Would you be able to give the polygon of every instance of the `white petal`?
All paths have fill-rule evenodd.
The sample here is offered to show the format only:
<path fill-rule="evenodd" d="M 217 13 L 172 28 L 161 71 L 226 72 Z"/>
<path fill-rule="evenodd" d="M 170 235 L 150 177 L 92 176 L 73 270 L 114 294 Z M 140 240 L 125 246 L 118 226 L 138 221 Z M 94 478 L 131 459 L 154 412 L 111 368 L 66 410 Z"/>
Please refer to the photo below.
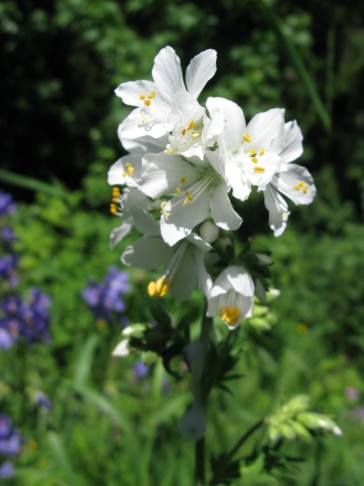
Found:
<path fill-rule="evenodd" d="M 311 203 L 315 197 L 316 191 L 312 176 L 306 168 L 295 164 L 289 164 L 286 172 L 278 173 L 272 182 L 275 188 L 298 205 L 306 205 Z M 306 185 L 305 190 L 297 188 L 302 181 Z"/>
<path fill-rule="evenodd" d="M 220 184 L 216 186 L 210 196 L 210 205 L 212 217 L 216 225 L 226 230 L 235 230 L 241 226 L 242 220 L 240 216 L 235 212 L 232 206 L 227 193 L 228 187 L 224 184 Z"/>
<path fill-rule="evenodd" d="M 274 140 L 281 136 L 284 125 L 284 109 L 275 108 L 256 115 L 249 123 L 246 129 L 247 134 L 249 134 L 256 149 L 262 147 L 268 150 Z"/>
<path fill-rule="evenodd" d="M 196 170 L 179 156 L 167 155 L 163 154 L 147 154 L 143 159 L 143 171 L 142 169 L 141 179 L 138 184 L 139 189 L 147 195 L 153 198 L 166 193 L 174 192 L 176 188 L 180 186 L 180 182 L 182 177 L 186 178 L 189 185 L 195 182 L 197 175 Z"/>
<path fill-rule="evenodd" d="M 162 238 L 157 236 L 147 236 L 138 240 L 132 245 L 126 248 L 121 259 L 124 264 L 146 269 L 152 269 L 157 268 L 162 265 L 166 264 L 171 257 L 173 252 L 171 248 L 166 245 Z"/>
<path fill-rule="evenodd" d="M 225 126 L 222 139 L 229 151 L 234 152 L 239 147 L 246 128 L 245 118 L 242 109 L 237 104 L 224 98 L 218 97 L 215 98 L 209 97 L 206 102 L 206 106 L 212 118 L 216 112 L 223 113 L 225 120 Z"/>
<path fill-rule="evenodd" d="M 216 71 L 216 62 L 217 54 L 215 50 L 209 49 L 194 57 L 187 68 L 186 73 L 186 83 L 188 91 L 193 97 L 197 98 L 206 84 L 214 75 Z"/>
<path fill-rule="evenodd" d="M 119 357 L 124 357 L 130 354 L 130 351 L 128 345 L 129 345 L 129 341 L 128 339 L 124 339 L 116 346 L 112 353 L 112 356 Z"/>
<path fill-rule="evenodd" d="M 131 155 L 131 154 L 122 157 L 116 162 L 112 165 L 108 172 L 108 184 L 113 185 L 123 185 L 125 184 L 134 188 L 137 184 L 134 178 L 134 174 L 140 172 L 141 166 L 141 155 Z M 130 176 L 124 175 L 128 172 L 125 165 L 129 163 L 134 170 L 133 174 L 128 175 Z"/>
<path fill-rule="evenodd" d="M 173 276 L 170 286 L 170 291 L 172 296 L 179 300 L 186 300 L 190 296 L 192 292 L 195 288 L 197 283 L 197 279 L 196 266 L 194 257 L 193 248 L 187 248 L 191 245 L 187 245 L 183 256 Z"/>
<path fill-rule="evenodd" d="M 134 225 L 137 230 L 145 235 L 149 235 L 160 236 L 160 227 L 157 221 L 155 221 L 151 215 L 147 212 L 139 209 L 136 209 L 132 211 L 134 221 Z"/>
<path fill-rule="evenodd" d="M 120 84 L 115 90 L 115 94 L 122 99 L 125 104 L 133 106 L 143 106 L 143 102 L 140 98 L 140 95 L 148 95 L 155 90 L 155 84 L 151 81 L 142 80 L 138 81 L 133 81 Z"/>
<path fill-rule="evenodd" d="M 158 121 L 153 119 L 151 119 L 149 123 L 143 125 L 143 120 L 140 108 L 137 108 L 131 112 L 118 127 L 118 133 L 120 140 L 125 139 L 134 140 L 132 139 L 142 138 L 146 136 L 149 136 L 153 138 L 158 138 L 162 137 L 166 135 L 170 128 L 167 119 Z"/>
<path fill-rule="evenodd" d="M 161 233 L 164 240 L 171 246 L 191 233 L 194 227 L 206 219 L 207 219 L 209 212 L 209 196 L 207 192 L 203 193 L 196 199 L 184 205 L 182 203 L 181 197 L 175 197 L 165 205 L 166 211 L 171 213 L 166 221 L 165 215 L 161 217 Z"/>
<path fill-rule="evenodd" d="M 230 283 L 232 288 L 238 293 L 246 297 L 254 297 L 254 284 L 252 279 L 249 273 L 242 267 L 235 266 L 231 266 L 226 269 L 226 277 Z"/>
<path fill-rule="evenodd" d="M 280 193 L 275 190 L 271 185 L 268 185 L 264 193 L 264 202 L 266 207 L 269 212 L 269 222 L 270 228 L 274 231 L 274 235 L 278 237 L 283 233 L 286 227 L 289 214 L 288 207 L 287 203 Z"/>
<path fill-rule="evenodd" d="M 173 49 L 169 45 L 159 52 L 155 59 L 154 65 L 152 71 L 153 78 L 158 88 L 163 94 L 171 97 L 180 90 L 185 88 L 182 75 L 180 60 Z"/>
<path fill-rule="evenodd" d="M 142 154 L 150 152 L 153 153 L 158 153 L 163 151 L 166 146 L 168 142 L 168 137 L 166 134 L 159 138 L 153 138 L 147 135 L 136 139 L 128 139 L 122 136 L 122 132 L 120 130 L 118 133 L 120 141 L 125 150 L 134 154 Z"/>
<path fill-rule="evenodd" d="M 127 218 L 129 219 L 124 220 L 122 224 L 118 227 L 112 230 L 109 239 L 109 244 L 111 249 L 115 247 L 115 245 L 119 242 L 128 234 L 129 234 L 132 228 L 132 218 Z"/>
<path fill-rule="evenodd" d="M 288 163 L 296 159 L 301 156 L 303 152 L 303 148 L 302 144 L 303 138 L 302 133 L 295 120 L 285 124 L 284 131 L 284 146 L 283 150 L 280 154 L 284 162 Z"/>

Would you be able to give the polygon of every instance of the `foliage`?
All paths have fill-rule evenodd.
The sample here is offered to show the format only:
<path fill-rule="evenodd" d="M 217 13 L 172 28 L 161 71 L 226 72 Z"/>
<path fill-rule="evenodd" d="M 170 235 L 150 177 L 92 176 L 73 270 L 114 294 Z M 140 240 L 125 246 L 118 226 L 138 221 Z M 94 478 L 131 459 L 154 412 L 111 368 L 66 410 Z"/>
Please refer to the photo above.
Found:
<path fill-rule="evenodd" d="M 110 192 L 105 180 L 106 168 L 122 153 L 114 128 L 128 112 L 113 95 L 114 88 L 125 80 L 146 78 L 157 50 L 167 44 L 173 45 L 185 64 L 194 54 L 211 46 L 218 51 L 219 76 L 210 84 L 206 95 L 226 96 L 246 106 L 248 115 L 275 106 L 287 106 L 287 118 L 296 117 L 305 134 L 305 160 L 315 177 L 319 195 L 309 211 L 294 210 L 291 227 L 281 238 L 268 239 L 257 202 L 251 201 L 254 217 L 244 216 L 244 229 L 255 234 L 251 244 L 256 248 L 269 248 L 274 256 L 273 282 L 283 294 L 234 335 L 236 353 L 225 356 L 224 367 L 214 370 L 214 388 L 211 383 L 208 437 L 209 451 L 216 458 L 210 473 L 218 473 L 227 456 L 218 456 L 222 449 L 228 452 L 247 428 L 280 409 L 293 397 L 304 390 L 319 412 L 329 413 L 343 431 L 343 437 L 321 439 L 315 444 L 284 442 L 268 447 L 266 425 L 246 441 L 223 472 L 236 485 L 338 486 L 361 483 L 363 475 L 362 450 L 364 391 L 362 382 L 363 362 L 363 233 L 364 183 L 362 157 L 363 104 L 362 93 L 364 59 L 361 3 L 276 0 L 264 1 L 271 15 L 259 7 L 259 2 L 229 0 L 197 2 L 138 0 L 100 2 L 96 0 L 3 1 L 0 7 L 0 28 L 2 77 L 0 131 L 3 146 L 0 157 L 1 167 L 15 173 L 0 171 L 0 179 L 12 189 L 19 203 L 17 211 L 9 217 L 15 232 L 21 282 L 17 291 L 25 297 L 30 287 L 39 287 L 51 296 L 51 343 L 0 349 L 0 411 L 9 415 L 23 438 L 22 452 L 15 462 L 15 476 L 9 484 L 30 485 L 159 485 L 191 486 L 191 444 L 182 438 L 175 425 L 191 400 L 186 358 L 168 348 L 169 341 L 159 341 L 171 372 L 168 377 L 159 358 L 143 355 L 151 367 L 148 376 L 140 381 L 133 372 L 134 354 L 121 360 L 109 356 L 120 337 L 120 323 L 98 328 L 80 295 L 91 279 L 102 281 L 110 265 L 118 262 L 120 250 L 109 251 L 107 237 L 115 221 L 106 215 Z M 149 326 L 162 315 L 148 305 L 145 272 L 135 270 L 129 275 L 133 290 L 125 295 L 129 321 Z M 182 346 L 188 332 L 196 336 L 200 301 L 193 295 L 189 312 L 166 300 Z M 286 42 L 292 46 L 330 119 L 331 130 L 326 129 Z M 211 355 L 221 356 L 228 330 L 216 325 Z M 38 404 L 38 392 L 43 392 L 53 404 L 50 411 Z M 44 186 L 28 179 L 19 180 L 16 173 L 51 182 Z M 220 386 L 223 375 L 232 377 L 223 391 Z"/>

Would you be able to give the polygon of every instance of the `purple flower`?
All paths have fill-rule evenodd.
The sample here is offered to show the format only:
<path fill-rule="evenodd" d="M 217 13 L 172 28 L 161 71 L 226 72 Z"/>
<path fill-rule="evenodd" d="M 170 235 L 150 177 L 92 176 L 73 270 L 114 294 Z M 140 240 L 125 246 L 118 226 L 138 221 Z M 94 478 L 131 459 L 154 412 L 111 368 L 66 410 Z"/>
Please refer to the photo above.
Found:
<path fill-rule="evenodd" d="M 19 454 L 20 450 L 21 441 L 21 437 L 18 431 L 12 426 L 12 422 L 8 416 L 4 414 L 0 414 L 0 455 L 5 456 L 14 456 Z"/>
<path fill-rule="evenodd" d="M 345 391 L 345 394 L 348 399 L 354 401 L 359 399 L 359 393 L 357 389 L 352 387 L 347 387 Z"/>
<path fill-rule="evenodd" d="M 41 408 L 48 411 L 51 410 L 52 406 L 52 404 L 48 397 L 42 392 L 40 392 L 42 391 L 38 392 L 35 398 L 35 403 Z"/>
<path fill-rule="evenodd" d="M 2 279 L 3 280 L 7 281 L 10 287 L 14 287 L 19 281 L 16 270 L 18 259 L 16 255 L 11 254 L 0 257 L 0 283 Z"/>
<path fill-rule="evenodd" d="M 12 345 L 13 341 L 10 334 L 4 329 L 3 330 L 0 326 L 0 349 L 9 349 Z"/>
<path fill-rule="evenodd" d="M 30 342 L 44 342 L 48 343 L 50 341 L 49 328 L 49 324 L 50 318 L 49 313 L 50 299 L 47 295 L 42 293 L 37 289 L 33 289 L 31 292 L 32 299 L 29 303 L 24 301 L 18 296 L 9 297 L 3 301 L 1 305 L 2 315 L 0 313 L 0 328 L 4 329 L 15 339 L 22 338 Z"/>
<path fill-rule="evenodd" d="M 7 461 L 0 465 L 0 479 L 4 479 L 9 478 L 12 476 L 13 476 L 14 470 L 14 465 L 9 461 Z"/>
<path fill-rule="evenodd" d="M 120 271 L 115 266 L 111 266 L 108 273 L 101 284 L 95 281 L 89 281 L 89 287 L 83 290 L 81 294 L 90 309 L 94 315 L 96 321 L 105 321 L 110 322 L 111 318 L 113 312 L 118 313 L 122 313 L 125 309 L 125 304 L 122 298 L 124 293 L 130 290 L 130 286 L 128 280 L 128 272 Z"/>
<path fill-rule="evenodd" d="M 15 211 L 16 207 L 14 203 L 11 195 L 0 191 L 0 218 L 1 218 L 7 214 L 11 213 L 11 212 Z"/>
<path fill-rule="evenodd" d="M 145 378 L 148 375 L 149 371 L 149 367 L 146 365 L 141 361 L 138 361 L 133 364 L 134 375 L 137 380 L 141 380 Z"/>
<path fill-rule="evenodd" d="M 354 416 L 355 418 L 364 423 L 364 407 L 357 407 L 357 408 L 353 410 Z"/>

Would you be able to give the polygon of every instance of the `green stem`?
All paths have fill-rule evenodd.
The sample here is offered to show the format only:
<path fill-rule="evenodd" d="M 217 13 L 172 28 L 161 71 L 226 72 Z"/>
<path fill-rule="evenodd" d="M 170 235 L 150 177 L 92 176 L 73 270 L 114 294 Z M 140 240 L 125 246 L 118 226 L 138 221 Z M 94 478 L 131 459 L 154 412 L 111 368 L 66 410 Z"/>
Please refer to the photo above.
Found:
<path fill-rule="evenodd" d="M 212 318 L 206 316 L 207 302 L 205 302 L 202 317 L 200 339 L 202 354 L 201 358 L 202 362 L 201 370 L 199 378 L 198 390 L 195 390 L 195 401 L 201 403 L 206 410 L 207 402 L 208 391 L 205 385 L 204 376 L 204 372 L 206 368 L 206 360 L 207 350 L 212 324 Z M 205 436 L 195 442 L 195 480 L 196 486 L 203 486 L 205 483 Z"/>
<path fill-rule="evenodd" d="M 203 437 L 196 442 L 195 447 L 195 482 L 196 486 L 203 486 L 205 483 L 205 438 Z"/>

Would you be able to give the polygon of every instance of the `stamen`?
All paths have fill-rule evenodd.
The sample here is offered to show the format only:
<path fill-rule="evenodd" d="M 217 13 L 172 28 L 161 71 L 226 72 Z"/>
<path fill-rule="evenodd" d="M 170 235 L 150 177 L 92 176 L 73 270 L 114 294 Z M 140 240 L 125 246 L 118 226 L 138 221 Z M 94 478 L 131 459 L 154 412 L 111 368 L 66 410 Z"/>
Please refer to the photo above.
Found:
<path fill-rule="evenodd" d="M 258 159 L 256 157 L 252 157 L 251 160 L 251 162 L 256 163 L 258 163 Z"/>
<path fill-rule="evenodd" d="M 151 99 L 155 98 L 157 92 L 153 91 L 147 96 L 147 95 L 143 93 L 139 95 L 139 99 L 144 101 L 144 105 L 148 107 L 151 105 Z"/>
<path fill-rule="evenodd" d="M 300 181 L 299 183 L 293 186 L 293 189 L 297 191 L 302 190 L 304 194 L 307 194 L 308 190 L 308 186 L 309 187 L 307 183 L 303 181 Z"/>
<path fill-rule="evenodd" d="M 194 132 L 191 134 L 191 138 L 196 139 L 200 136 L 200 133 L 198 132 Z"/>
<path fill-rule="evenodd" d="M 163 276 L 158 279 L 154 281 L 149 282 L 147 289 L 150 297 L 162 297 L 167 294 L 168 290 L 169 292 L 170 279 L 167 279 Z"/>
<path fill-rule="evenodd" d="M 184 175 L 182 178 L 181 176 L 180 183 L 183 184 L 187 182 L 187 179 Z"/>
<path fill-rule="evenodd" d="M 263 174 L 265 172 L 265 168 L 258 166 L 254 168 L 254 173 L 259 174 Z"/>
<path fill-rule="evenodd" d="M 253 148 L 251 148 L 249 152 L 249 156 L 254 157 L 256 154 L 256 150 Z"/>
<path fill-rule="evenodd" d="M 248 134 L 244 134 L 242 138 L 243 141 L 250 143 L 251 141 L 251 136 Z"/>
<path fill-rule="evenodd" d="M 221 306 L 223 307 L 220 307 L 219 312 L 220 318 L 228 324 L 233 326 L 237 324 L 239 320 L 240 315 L 240 311 L 238 307 L 234 306 L 234 307 Z"/>
<path fill-rule="evenodd" d="M 166 218 L 168 218 L 171 214 L 171 212 L 166 210 L 165 207 L 167 203 L 167 201 L 162 201 L 160 205 L 161 213 Z"/>
<path fill-rule="evenodd" d="M 111 214 L 116 215 L 117 213 L 117 208 L 116 204 L 112 203 L 111 203 L 109 207 L 110 211 Z"/>
<path fill-rule="evenodd" d="M 118 187 L 114 187 L 112 190 L 112 196 L 114 197 L 118 197 L 120 194 L 120 189 Z"/>
<path fill-rule="evenodd" d="M 264 148 L 260 148 L 259 153 L 260 156 L 264 155 L 265 151 L 265 149 Z"/>
<path fill-rule="evenodd" d="M 185 191 L 186 198 L 184 199 L 183 204 L 184 206 L 188 204 L 193 198 L 191 194 L 189 193 L 191 192 Z"/>
<path fill-rule="evenodd" d="M 126 163 L 125 165 L 125 169 L 127 169 L 123 172 L 123 176 L 126 177 L 130 177 L 135 171 L 135 170 L 130 163 Z"/>

